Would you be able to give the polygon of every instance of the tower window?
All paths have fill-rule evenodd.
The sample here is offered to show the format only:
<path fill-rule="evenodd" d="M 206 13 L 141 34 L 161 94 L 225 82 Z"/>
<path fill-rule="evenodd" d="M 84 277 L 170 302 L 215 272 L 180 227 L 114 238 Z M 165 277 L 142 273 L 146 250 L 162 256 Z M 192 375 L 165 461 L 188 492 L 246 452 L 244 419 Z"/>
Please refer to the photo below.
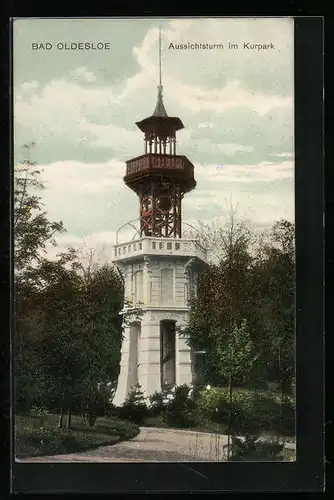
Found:
<path fill-rule="evenodd" d="M 171 269 L 162 269 L 161 272 L 161 304 L 165 305 L 174 303 L 173 302 L 173 270 Z"/>
<path fill-rule="evenodd" d="M 115 249 L 114 252 L 115 256 L 117 256 L 117 249 Z"/>
<path fill-rule="evenodd" d="M 163 242 L 159 242 L 159 249 L 163 249 Z"/>
<path fill-rule="evenodd" d="M 139 246 L 140 251 L 142 248 L 142 243 L 140 241 Z"/>
<path fill-rule="evenodd" d="M 123 247 L 123 255 L 126 251 L 126 247 Z"/>
<path fill-rule="evenodd" d="M 175 243 L 175 250 L 179 250 L 180 248 L 180 243 Z"/>
<path fill-rule="evenodd" d="M 172 249 L 172 243 L 168 242 L 167 245 L 167 249 L 170 250 Z"/>
<path fill-rule="evenodd" d="M 121 253 L 121 249 L 119 246 L 118 251 L 118 255 L 122 254 Z"/>
<path fill-rule="evenodd" d="M 152 242 L 152 249 L 156 249 L 156 242 Z"/>
<path fill-rule="evenodd" d="M 143 272 L 141 269 L 134 274 L 135 303 L 137 303 L 143 300 Z"/>
<path fill-rule="evenodd" d="M 128 252 L 131 252 L 131 245 L 129 245 L 128 248 Z"/>
<path fill-rule="evenodd" d="M 138 249 L 137 248 L 136 244 L 134 244 L 133 247 L 134 250 Z"/>

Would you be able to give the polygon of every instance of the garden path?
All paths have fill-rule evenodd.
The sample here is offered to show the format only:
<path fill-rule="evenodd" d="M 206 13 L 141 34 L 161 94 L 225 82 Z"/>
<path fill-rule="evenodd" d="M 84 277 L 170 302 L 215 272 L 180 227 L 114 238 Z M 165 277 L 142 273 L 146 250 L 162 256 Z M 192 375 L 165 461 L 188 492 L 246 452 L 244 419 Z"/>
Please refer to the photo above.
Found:
<path fill-rule="evenodd" d="M 227 436 L 183 430 L 166 429 L 146 427 L 141 427 L 140 432 L 134 439 L 110 446 L 104 446 L 88 451 L 65 455 L 59 455 L 27 458 L 18 460 L 22 462 L 139 462 L 212 462 L 223 461 L 223 447 L 227 445 Z"/>

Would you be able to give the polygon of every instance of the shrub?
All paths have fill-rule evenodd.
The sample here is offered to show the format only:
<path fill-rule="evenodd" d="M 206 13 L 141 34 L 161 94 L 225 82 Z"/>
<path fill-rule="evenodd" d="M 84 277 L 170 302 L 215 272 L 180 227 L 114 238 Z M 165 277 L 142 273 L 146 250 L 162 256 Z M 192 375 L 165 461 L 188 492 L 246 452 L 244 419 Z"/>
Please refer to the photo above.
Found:
<path fill-rule="evenodd" d="M 168 395 L 163 392 L 159 392 L 157 391 L 149 397 L 150 405 L 150 412 L 152 416 L 156 416 L 161 414 L 165 408 L 167 406 L 166 405 L 165 401 L 167 396 Z"/>
<path fill-rule="evenodd" d="M 283 449 L 284 445 L 283 443 L 275 442 L 269 442 L 259 441 L 257 437 L 246 436 L 244 440 L 232 436 L 232 441 L 230 461 L 280 461 L 281 459 L 280 455 Z"/>
<path fill-rule="evenodd" d="M 142 425 L 145 419 L 149 413 L 144 395 L 140 385 L 137 384 L 134 390 L 130 392 L 125 401 L 123 405 L 119 408 L 118 413 L 119 417 L 130 420 L 138 425 Z"/>
<path fill-rule="evenodd" d="M 267 431 L 276 432 L 282 434 L 294 434 L 294 405 L 292 399 L 288 398 L 282 403 L 280 395 L 266 391 L 237 390 L 233 392 L 232 404 L 229 403 L 227 389 L 223 388 L 213 388 L 209 390 L 202 390 L 197 401 L 197 405 L 199 418 L 203 421 L 208 421 L 227 426 L 229 419 L 230 414 L 231 416 L 230 427 L 229 431 L 231 434 L 254 435 Z"/>
<path fill-rule="evenodd" d="M 193 400 L 189 396 L 190 387 L 184 384 L 175 388 L 174 397 L 170 399 L 162 413 L 162 424 L 169 427 L 175 427 L 188 428 L 196 425 L 197 421 L 195 414 L 195 410 L 196 406 Z"/>

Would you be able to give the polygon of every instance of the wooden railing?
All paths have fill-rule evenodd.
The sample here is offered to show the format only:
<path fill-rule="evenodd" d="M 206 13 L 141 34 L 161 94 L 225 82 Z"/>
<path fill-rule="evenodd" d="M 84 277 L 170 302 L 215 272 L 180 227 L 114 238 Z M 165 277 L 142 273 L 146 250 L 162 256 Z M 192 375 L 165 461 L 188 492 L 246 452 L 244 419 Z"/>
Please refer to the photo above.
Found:
<path fill-rule="evenodd" d="M 185 156 L 171 155 L 147 154 L 142 156 L 135 158 L 126 162 L 127 167 L 126 171 L 126 175 L 131 175 L 141 171 L 153 169 L 174 169 L 183 170 L 188 173 L 193 173 L 193 166 L 189 160 Z"/>

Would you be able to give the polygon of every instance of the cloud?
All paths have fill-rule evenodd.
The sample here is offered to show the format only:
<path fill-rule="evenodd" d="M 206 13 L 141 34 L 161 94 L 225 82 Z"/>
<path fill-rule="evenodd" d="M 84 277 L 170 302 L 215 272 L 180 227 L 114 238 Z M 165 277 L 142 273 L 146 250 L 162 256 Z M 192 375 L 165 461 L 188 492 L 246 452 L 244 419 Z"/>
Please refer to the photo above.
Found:
<path fill-rule="evenodd" d="M 289 157 L 293 158 L 294 156 L 294 154 L 290 152 L 284 152 L 282 153 L 273 153 L 269 156 L 274 156 L 279 158 L 280 157 Z"/>
<path fill-rule="evenodd" d="M 84 66 L 76 68 L 71 74 L 80 80 L 91 83 L 96 81 L 96 74 L 92 72 L 87 70 L 87 67 Z"/>
<path fill-rule="evenodd" d="M 294 165 L 291 161 L 286 161 L 278 164 L 267 162 L 263 162 L 257 165 L 204 165 L 196 166 L 196 173 L 200 182 L 203 179 L 208 182 L 216 184 L 217 183 L 262 183 L 267 183 L 284 179 L 294 179 Z"/>
<path fill-rule="evenodd" d="M 292 26 L 289 20 L 257 20 L 209 19 L 193 20 L 177 19 L 164 23 L 162 33 L 163 41 L 176 39 L 187 40 L 190 36 L 197 40 L 209 39 L 213 41 L 239 39 L 253 40 L 261 35 L 263 39 L 270 35 L 278 49 L 269 56 L 265 54 L 254 54 L 244 50 L 232 55 L 231 51 L 181 54 L 163 49 L 163 76 L 165 103 L 169 114 L 182 116 L 187 127 L 192 131 L 191 135 L 183 133 L 178 143 L 194 156 L 194 161 L 203 161 L 207 153 L 207 161 L 225 162 L 225 156 L 235 155 L 235 162 L 248 162 L 245 153 L 252 153 L 251 162 L 266 161 L 269 154 L 287 152 L 292 146 L 293 103 L 292 98 L 293 82 L 286 75 L 292 75 Z M 86 156 L 91 161 L 104 160 L 108 151 L 112 157 L 124 160 L 143 152 L 141 133 L 136 130 L 134 123 L 153 112 L 158 76 L 157 45 L 158 39 L 158 28 L 149 28 L 143 38 L 131 50 L 138 69 L 122 82 L 99 80 L 87 61 L 63 75 L 35 88 L 33 95 L 26 94 L 21 87 L 17 92 L 15 106 L 15 138 L 17 144 L 33 140 L 38 143 L 43 154 L 42 162 L 71 158 L 81 154 L 81 160 Z M 246 83 L 259 67 L 262 73 L 255 89 Z M 281 91 L 276 78 L 278 69 L 280 78 L 287 80 L 289 92 Z M 273 79 L 270 87 L 261 84 L 269 73 Z M 233 152 L 232 144 L 238 145 Z M 47 149 L 50 156 L 47 161 Z"/>
<path fill-rule="evenodd" d="M 22 83 L 20 87 L 22 92 L 25 94 L 33 91 L 37 89 L 38 85 L 39 85 L 37 81 L 27 81 L 23 83 Z"/>
<path fill-rule="evenodd" d="M 162 20 L 164 102 L 169 116 L 180 116 L 185 126 L 178 135 L 177 143 L 178 153 L 187 155 L 195 165 L 197 188 L 184 198 L 184 221 L 200 219 L 209 221 L 223 214 L 225 200 L 231 197 L 238 202 L 242 211 L 258 224 L 269 224 L 281 215 L 292 220 L 294 215 L 293 176 L 293 19 L 206 19 Z M 68 232 L 62 239 L 64 245 L 72 239 L 76 243 L 91 236 L 96 244 L 110 244 L 116 232 L 126 221 L 139 217 L 137 196 L 124 185 L 125 161 L 144 152 L 142 133 L 136 127 L 134 123 L 153 113 L 157 91 L 158 75 L 158 30 L 152 21 L 121 21 L 110 20 L 104 33 L 114 33 L 113 27 L 119 29 L 117 39 L 111 43 L 113 53 L 93 55 L 74 54 L 64 59 L 65 54 L 40 55 L 33 76 L 30 68 L 26 67 L 27 81 L 19 80 L 15 92 L 14 120 L 16 152 L 23 143 L 35 140 L 35 159 L 41 166 L 46 187 L 42 195 L 51 220 L 63 220 Z M 168 50 L 168 42 L 184 43 L 189 41 L 220 43 L 239 43 L 239 50 L 205 51 L 184 51 Z M 261 53 L 243 49 L 243 41 L 255 43 L 274 42 L 275 50 Z M 71 24 L 69 20 L 61 37 L 68 38 Z M 97 33 L 98 22 L 91 27 L 92 36 Z"/>
<path fill-rule="evenodd" d="M 118 99 L 109 88 L 83 88 L 77 83 L 68 81 L 64 78 L 49 83 L 42 88 L 39 93 L 26 98 L 18 93 L 14 109 L 16 129 L 19 125 L 29 131 L 29 140 L 36 140 L 37 146 L 47 140 L 52 144 L 53 141 L 62 139 L 65 148 L 66 144 L 83 143 L 90 148 L 98 148 L 103 147 L 113 150 L 115 156 L 126 157 L 129 152 L 128 145 L 132 146 L 133 153 L 137 152 L 142 143 L 140 134 L 113 124 L 102 124 L 90 122 L 89 116 L 90 112 L 110 107 Z M 16 134 L 16 143 L 20 140 L 19 134 Z"/>
<path fill-rule="evenodd" d="M 62 220 L 68 232 L 61 238 L 67 244 L 81 241 L 94 235 L 94 244 L 113 244 L 117 230 L 123 227 L 119 234 L 123 242 L 133 233 L 133 228 L 125 223 L 139 218 L 139 204 L 137 196 L 123 183 L 125 166 L 121 161 L 112 160 L 108 162 L 91 164 L 71 161 L 61 162 L 40 166 L 42 179 L 46 187 L 41 193 L 50 220 Z M 222 166 L 199 164 L 195 164 L 196 189 L 185 196 L 183 203 L 183 221 L 188 222 L 195 219 L 211 220 L 225 212 L 227 198 L 239 203 L 241 212 L 247 214 L 253 222 L 264 221 L 269 224 L 276 220 L 279 213 L 283 218 L 293 219 L 293 161 L 287 161 L 275 164 L 261 163 L 257 165 L 226 165 Z"/>

